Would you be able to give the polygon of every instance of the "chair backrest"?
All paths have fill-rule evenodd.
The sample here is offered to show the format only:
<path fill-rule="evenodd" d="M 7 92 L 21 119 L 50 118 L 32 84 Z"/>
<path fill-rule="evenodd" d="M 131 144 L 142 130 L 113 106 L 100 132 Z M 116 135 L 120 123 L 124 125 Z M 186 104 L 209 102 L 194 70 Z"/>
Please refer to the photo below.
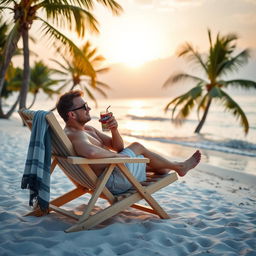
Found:
<path fill-rule="evenodd" d="M 78 165 L 71 164 L 66 161 L 66 157 L 71 156 L 77 156 L 74 150 L 71 142 L 61 127 L 55 116 L 53 112 L 49 112 L 46 116 L 47 121 L 51 129 L 52 154 L 52 155 L 56 157 L 60 167 L 63 171 L 70 179 L 73 183 L 81 185 L 89 189 L 93 189 L 95 187 L 95 183 L 91 177 L 87 174 L 85 170 Z M 32 130 L 33 118 L 35 111 L 27 110 L 27 109 L 23 109 L 18 111 L 24 123 Z"/>

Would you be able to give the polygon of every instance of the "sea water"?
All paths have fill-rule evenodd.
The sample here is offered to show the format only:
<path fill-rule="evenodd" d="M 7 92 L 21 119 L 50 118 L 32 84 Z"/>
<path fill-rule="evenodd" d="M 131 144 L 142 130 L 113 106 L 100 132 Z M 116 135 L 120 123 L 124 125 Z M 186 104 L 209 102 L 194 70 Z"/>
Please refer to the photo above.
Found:
<path fill-rule="evenodd" d="M 199 149 L 207 156 L 203 159 L 210 164 L 237 171 L 250 173 L 256 175 L 256 95 L 246 94 L 232 96 L 233 98 L 238 103 L 245 113 L 249 122 L 250 127 L 247 135 L 245 135 L 238 119 L 220 105 L 218 101 L 213 102 L 204 125 L 199 134 L 195 134 L 194 131 L 199 121 L 196 110 L 181 124 L 178 125 L 171 121 L 171 111 L 165 112 L 164 108 L 171 99 L 165 98 L 110 99 L 100 101 L 98 109 L 102 110 L 111 104 L 111 109 L 118 121 L 121 134 L 133 138 L 128 141 L 135 141 L 137 140 L 151 142 L 150 146 L 166 149 L 175 145 L 175 149 L 179 149 L 179 153 L 184 157 L 187 155 L 181 153 L 182 149 L 189 148 L 192 150 Z M 97 125 L 99 110 L 94 109 L 91 111 L 92 117 L 92 121 L 96 121 L 94 125 Z M 173 153 L 174 150 L 165 153 Z M 199 113 L 201 118 L 203 113 Z"/>
<path fill-rule="evenodd" d="M 102 129 L 99 120 L 100 111 L 104 110 L 111 104 L 109 111 L 112 111 L 118 122 L 120 132 L 129 142 L 138 140 L 146 143 L 155 149 L 159 152 L 163 151 L 168 155 L 175 156 L 176 153 L 182 157 L 188 156 L 186 149 L 190 149 L 190 152 L 200 148 L 204 156 L 204 161 L 210 164 L 241 172 L 246 172 L 256 175 L 256 93 L 237 93 L 231 97 L 238 103 L 245 113 L 248 119 L 250 126 L 248 134 L 245 134 L 237 119 L 221 105 L 217 102 L 213 102 L 204 125 L 200 133 L 195 135 L 194 131 L 198 123 L 198 117 L 195 109 L 192 113 L 182 124 L 178 125 L 174 124 L 171 120 L 171 110 L 165 113 L 164 108 L 171 99 L 169 98 L 149 98 L 119 99 L 99 99 L 97 108 L 93 102 L 89 100 L 88 103 L 91 108 L 90 112 L 92 119 L 90 123 L 97 128 Z M 46 100 L 40 97 L 33 109 L 41 109 L 48 110 L 54 106 L 54 101 Z M 58 118 L 63 125 L 61 118 Z M 203 113 L 199 113 L 201 118 Z"/>

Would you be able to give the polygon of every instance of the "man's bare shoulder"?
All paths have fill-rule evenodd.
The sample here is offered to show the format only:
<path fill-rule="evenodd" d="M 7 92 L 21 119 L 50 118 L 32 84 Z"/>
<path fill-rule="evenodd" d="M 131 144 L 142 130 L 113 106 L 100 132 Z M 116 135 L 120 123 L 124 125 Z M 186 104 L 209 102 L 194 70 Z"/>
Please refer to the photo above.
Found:
<path fill-rule="evenodd" d="M 72 128 L 66 128 L 68 127 L 64 128 L 64 131 L 68 137 L 71 141 L 72 142 L 80 141 L 81 143 L 81 141 L 85 142 L 89 142 L 88 136 L 86 132 L 84 131 L 79 130 Z"/>

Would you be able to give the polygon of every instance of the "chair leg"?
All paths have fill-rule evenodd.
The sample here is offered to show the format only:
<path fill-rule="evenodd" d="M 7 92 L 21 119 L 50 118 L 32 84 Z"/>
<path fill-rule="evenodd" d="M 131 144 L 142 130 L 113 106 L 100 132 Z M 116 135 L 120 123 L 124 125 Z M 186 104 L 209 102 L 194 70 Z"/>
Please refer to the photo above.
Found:
<path fill-rule="evenodd" d="M 63 205 L 75 199 L 88 192 L 87 189 L 78 187 L 62 195 L 57 198 L 52 200 L 49 204 L 51 204 L 58 207 Z M 41 208 L 36 208 L 36 209 L 30 212 L 23 216 L 37 216 L 37 217 L 45 215 L 40 209 Z"/>
<path fill-rule="evenodd" d="M 76 223 L 65 231 L 66 232 L 74 232 L 78 231 L 91 229 L 93 227 L 103 222 L 113 216 L 117 214 L 131 206 L 142 199 L 144 199 L 142 195 L 141 194 L 137 192 L 137 193 L 133 194 L 128 197 L 121 200 L 93 215 L 84 221 Z M 161 180 L 153 184 L 146 187 L 145 190 L 146 193 L 151 194 L 168 185 L 177 180 L 177 176 L 176 173 L 172 173 L 167 176 Z M 166 212 L 166 219 L 170 218 L 168 214 Z M 153 213 L 159 215 L 157 211 Z"/>
<path fill-rule="evenodd" d="M 90 213 L 94 207 L 106 184 L 115 166 L 115 164 L 111 164 L 105 171 L 103 175 L 98 180 L 94 193 L 93 193 L 83 214 L 80 218 L 79 221 L 83 221 L 88 218 Z"/>
<path fill-rule="evenodd" d="M 123 164 L 117 164 L 119 168 L 120 168 L 122 172 L 126 177 L 132 184 L 135 188 L 148 203 L 156 212 L 159 216 L 160 218 L 167 219 L 169 218 L 169 216 L 157 202 L 146 190 L 134 177 L 129 171 L 125 165 Z"/>

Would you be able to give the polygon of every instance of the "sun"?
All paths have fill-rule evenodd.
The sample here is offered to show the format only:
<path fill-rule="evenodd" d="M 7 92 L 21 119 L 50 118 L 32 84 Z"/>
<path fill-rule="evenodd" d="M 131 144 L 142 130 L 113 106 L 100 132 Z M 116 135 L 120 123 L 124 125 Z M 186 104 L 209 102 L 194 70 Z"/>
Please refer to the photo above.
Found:
<path fill-rule="evenodd" d="M 112 62 L 119 63 L 123 63 L 131 67 L 138 67 L 142 65 L 146 62 L 158 58 L 158 51 L 157 40 L 147 24 L 138 24 L 124 23 L 123 26 L 113 32 L 111 38 L 112 38 L 111 42 L 105 52 L 105 57 Z"/>

